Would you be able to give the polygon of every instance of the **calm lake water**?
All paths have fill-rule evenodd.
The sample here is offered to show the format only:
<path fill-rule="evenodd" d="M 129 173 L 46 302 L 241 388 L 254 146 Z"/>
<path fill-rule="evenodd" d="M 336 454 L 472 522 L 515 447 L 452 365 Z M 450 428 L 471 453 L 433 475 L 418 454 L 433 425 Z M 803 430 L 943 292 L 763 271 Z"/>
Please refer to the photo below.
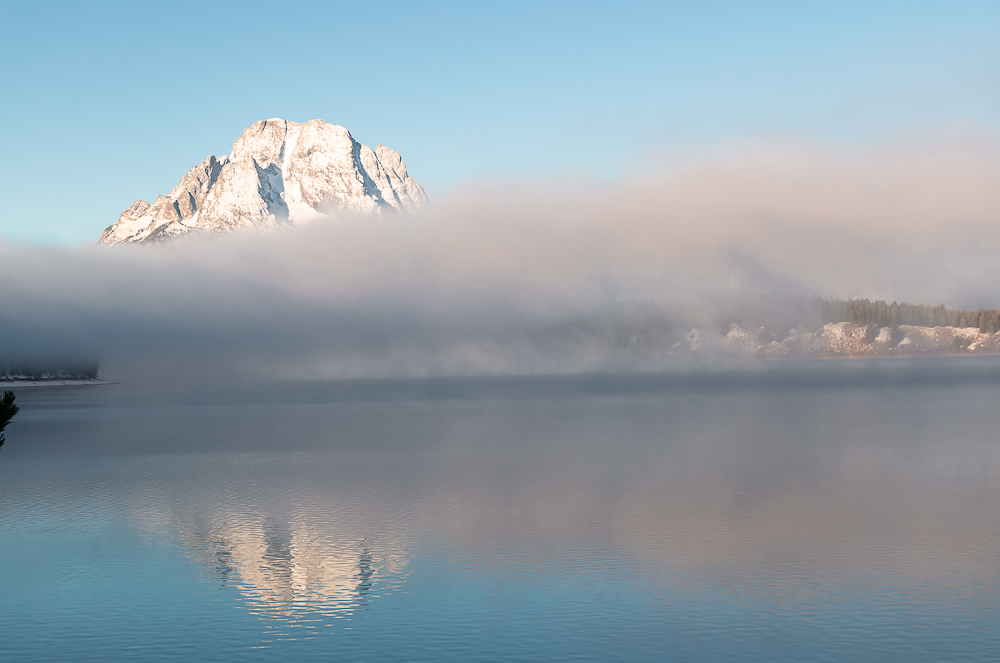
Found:
<path fill-rule="evenodd" d="M 609 661 L 1000 661 L 1000 361 L 991 358 L 906 361 L 788 363 L 670 375 L 565 379 L 205 384 L 126 384 L 95 387 L 20 389 L 21 411 L 0 454 L 0 658 L 4 661 Z"/>

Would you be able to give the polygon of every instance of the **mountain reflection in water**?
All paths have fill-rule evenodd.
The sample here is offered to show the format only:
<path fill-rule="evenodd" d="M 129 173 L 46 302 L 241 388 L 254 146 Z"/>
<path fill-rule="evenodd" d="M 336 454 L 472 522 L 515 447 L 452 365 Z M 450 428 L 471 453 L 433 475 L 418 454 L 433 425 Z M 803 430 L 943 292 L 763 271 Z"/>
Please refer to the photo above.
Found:
<path fill-rule="evenodd" d="M 406 537 L 370 517 L 378 511 L 363 504 L 348 503 L 344 496 L 334 498 L 322 487 L 334 474 L 314 476 L 319 486 L 303 485 L 301 473 L 310 471 L 293 461 L 290 465 L 262 456 L 248 456 L 239 460 L 239 477 L 226 476 L 232 459 L 211 455 L 199 459 L 197 470 L 182 462 L 168 484 L 143 498 L 135 515 L 141 529 L 153 537 L 167 537 L 181 542 L 191 557 L 207 572 L 206 579 L 238 590 L 250 612 L 266 619 L 308 625 L 322 617 L 341 618 L 368 608 L 371 600 L 398 587 L 406 579 Z M 321 457 L 305 460 L 312 467 L 327 465 L 329 459 Z M 344 508 L 366 515 L 361 519 L 345 518 Z M 246 492 L 247 479 L 254 488 Z"/>
<path fill-rule="evenodd" d="M 301 523 L 268 522 L 256 524 L 245 523 L 226 532 L 224 526 L 204 537 L 205 532 L 190 532 L 184 542 L 200 553 L 202 563 L 213 568 L 220 583 L 233 584 L 243 593 L 252 612 L 265 617 L 295 621 L 305 614 L 337 617 L 367 608 L 374 583 L 390 576 L 395 583 L 405 565 L 405 558 L 401 552 L 376 548 L 368 541 L 357 542 L 355 550 L 345 549 L 343 543 L 326 533 L 314 530 Z"/>

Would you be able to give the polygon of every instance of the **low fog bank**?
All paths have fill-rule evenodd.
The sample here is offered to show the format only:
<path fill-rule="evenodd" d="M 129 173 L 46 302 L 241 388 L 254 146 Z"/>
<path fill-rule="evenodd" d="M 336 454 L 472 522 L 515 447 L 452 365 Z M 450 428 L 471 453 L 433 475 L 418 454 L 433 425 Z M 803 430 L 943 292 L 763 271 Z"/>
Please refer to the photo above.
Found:
<path fill-rule="evenodd" d="M 559 182 L 479 183 L 456 191 L 420 218 L 340 216 L 279 233 L 200 237 L 165 245 L 52 249 L 0 247 L 0 362 L 100 360 L 102 376 L 113 379 L 164 377 L 373 377 L 660 370 L 685 359 L 671 350 L 693 328 L 722 328 L 731 321 L 752 321 L 778 330 L 816 323 L 813 296 L 864 297 L 974 308 L 1000 306 L 1000 282 L 996 278 L 1000 239 L 1000 149 L 995 141 L 966 138 L 918 148 L 907 146 L 866 150 L 764 145 L 732 149 L 608 184 Z"/>

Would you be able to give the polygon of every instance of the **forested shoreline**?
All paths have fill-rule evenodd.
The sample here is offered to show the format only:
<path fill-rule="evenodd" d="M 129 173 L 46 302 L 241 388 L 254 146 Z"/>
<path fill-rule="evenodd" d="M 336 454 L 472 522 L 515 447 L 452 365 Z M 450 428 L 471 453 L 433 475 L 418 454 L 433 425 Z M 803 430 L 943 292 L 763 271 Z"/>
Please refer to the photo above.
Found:
<path fill-rule="evenodd" d="M 965 309 L 864 299 L 785 298 L 774 296 L 739 297 L 718 308 L 712 319 L 692 320 L 656 306 L 632 303 L 616 308 L 593 329 L 589 319 L 580 324 L 586 332 L 603 334 L 614 351 L 626 350 L 648 352 L 654 358 L 658 347 L 667 355 L 679 346 L 709 346 L 717 337 L 722 352 L 735 351 L 727 345 L 739 342 L 744 353 L 767 353 L 794 356 L 896 352 L 902 343 L 908 352 L 933 353 L 961 352 L 1000 353 L 1000 309 Z M 34 358 L 11 361 L 9 357 L 0 359 L 0 385 L 22 382 L 90 381 L 99 378 L 97 361 Z M 855 324 L 861 329 L 847 328 L 824 330 L 824 325 Z M 977 338 L 972 329 L 987 336 Z"/>
<path fill-rule="evenodd" d="M 60 364 L 0 363 L 0 382 L 64 380 L 94 380 L 98 378 L 98 362 L 87 362 L 75 364 Z"/>
<path fill-rule="evenodd" d="M 904 325 L 935 327 L 978 328 L 980 332 L 992 334 L 1000 330 L 1000 309 L 986 309 L 966 310 L 950 308 L 942 304 L 935 306 L 892 302 L 887 304 L 884 300 L 871 301 L 867 299 L 830 300 L 817 298 L 816 305 L 824 324 L 830 323 L 849 322 L 864 326 L 893 327 Z"/>

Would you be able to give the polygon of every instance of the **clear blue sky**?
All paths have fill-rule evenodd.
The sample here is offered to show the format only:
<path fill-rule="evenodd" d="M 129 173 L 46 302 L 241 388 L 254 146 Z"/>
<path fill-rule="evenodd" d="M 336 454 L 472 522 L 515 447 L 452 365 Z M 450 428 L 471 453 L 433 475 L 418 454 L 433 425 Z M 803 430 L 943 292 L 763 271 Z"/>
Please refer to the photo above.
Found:
<path fill-rule="evenodd" d="M 567 172 L 612 177 L 633 159 L 664 151 L 767 136 L 838 142 L 865 142 L 968 125 L 1000 135 L 1000 1 L 900 2 L 465 2 L 461 3 L 301 2 L 0 2 L 0 148 L 4 157 L 5 200 L 0 210 L 0 238 L 20 244 L 69 244 L 92 241 L 134 200 L 168 192 L 186 171 L 210 153 L 223 154 L 249 123 L 272 116 L 301 121 L 317 118 L 344 125 L 364 144 L 384 143 L 399 151 L 433 199 L 460 182 L 482 178 L 559 177 Z"/>

